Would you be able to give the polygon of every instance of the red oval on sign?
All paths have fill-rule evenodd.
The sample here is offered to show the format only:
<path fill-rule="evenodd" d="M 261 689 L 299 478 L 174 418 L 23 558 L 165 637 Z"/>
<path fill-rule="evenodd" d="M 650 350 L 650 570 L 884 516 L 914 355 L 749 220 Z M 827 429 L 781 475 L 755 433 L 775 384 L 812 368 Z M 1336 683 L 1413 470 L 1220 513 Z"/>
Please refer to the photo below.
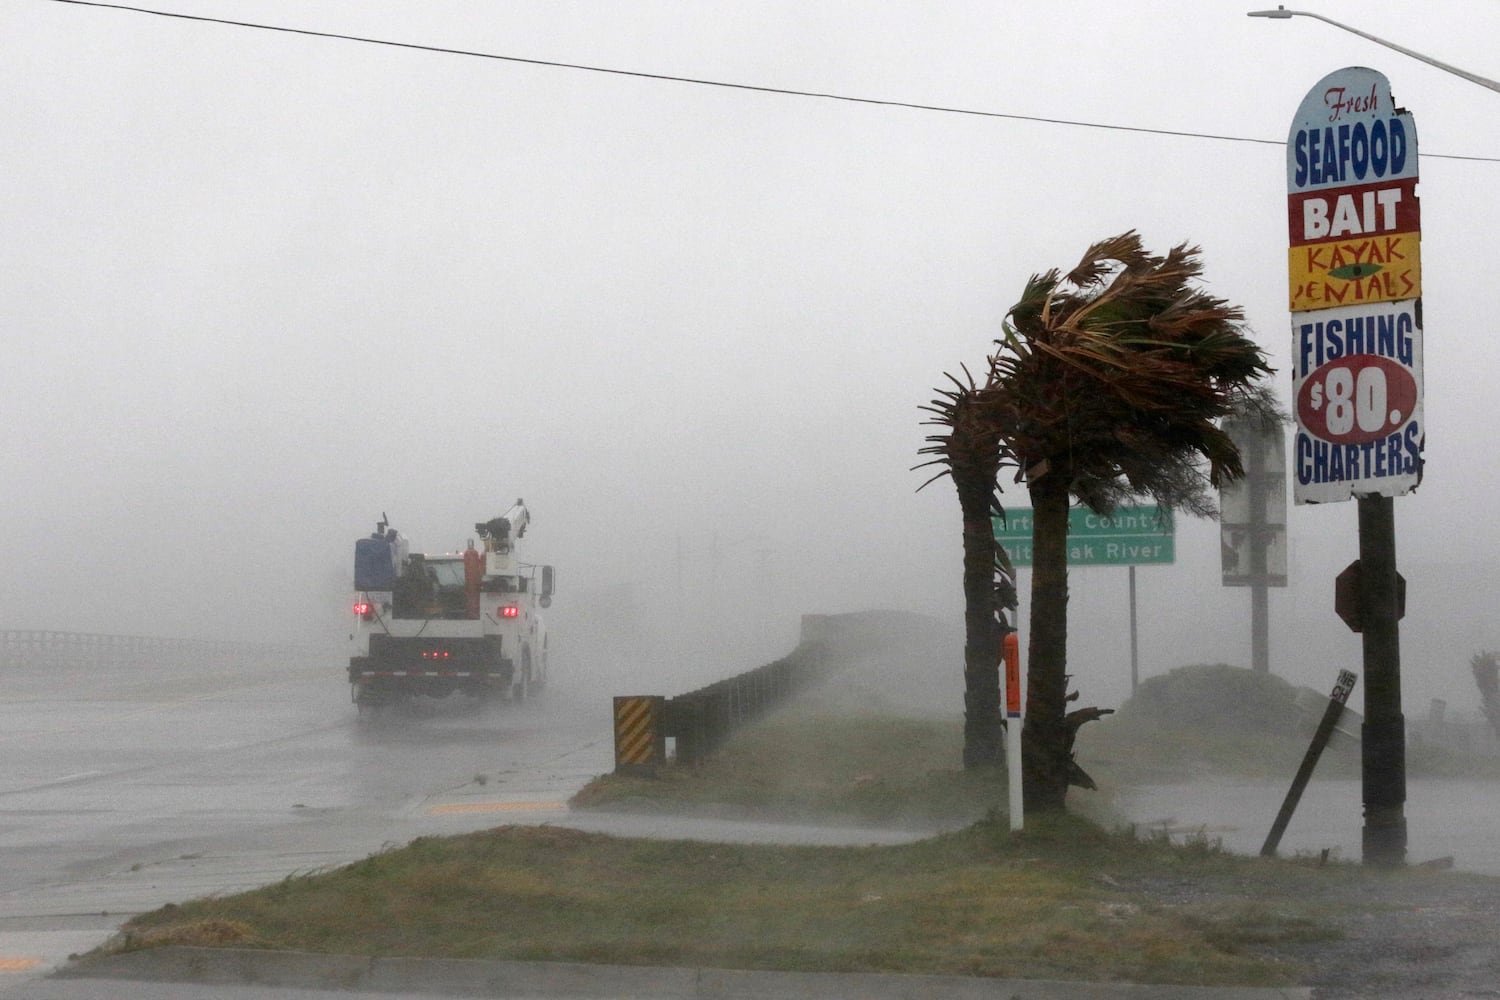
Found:
<path fill-rule="evenodd" d="M 1410 370 L 1390 358 L 1369 354 L 1356 354 L 1330 361 L 1312 372 L 1302 383 L 1295 403 L 1299 423 L 1308 434 L 1336 444 L 1358 444 L 1379 439 L 1397 431 L 1411 418 L 1418 400 L 1418 386 Z"/>

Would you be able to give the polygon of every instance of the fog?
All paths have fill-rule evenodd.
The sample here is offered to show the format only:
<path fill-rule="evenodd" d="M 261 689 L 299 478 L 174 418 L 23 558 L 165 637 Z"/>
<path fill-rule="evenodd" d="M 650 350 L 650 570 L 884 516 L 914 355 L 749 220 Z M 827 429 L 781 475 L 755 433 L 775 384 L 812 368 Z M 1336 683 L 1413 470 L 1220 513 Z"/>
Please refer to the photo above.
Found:
<path fill-rule="evenodd" d="M 1252 21 L 1239 3 L 884 4 L 860 12 L 844 3 L 276 2 L 170 0 L 177 12 L 516 57 L 1022 116 L 990 117 L 758 92 L 368 44 L 33 0 L 0 8 L 0 275 L 0 500 L 7 548 L 0 562 L 0 626 L 336 645 L 348 628 L 351 546 L 384 511 L 417 549 L 451 549 L 522 496 L 535 517 L 521 556 L 558 567 L 557 641 L 589 632 L 589 656 L 554 669 L 685 686 L 778 657 L 795 643 L 800 614 L 888 608 L 960 620 L 958 505 L 946 481 L 919 492 L 920 406 L 958 365 L 979 366 L 1030 273 L 1073 262 L 1092 240 L 1135 227 L 1158 252 L 1183 239 L 1202 244 L 1211 288 L 1241 305 L 1288 388 L 1283 139 L 1301 95 L 1328 71 L 1351 64 L 1380 68 L 1421 133 L 1428 475 L 1419 493 L 1396 501 L 1398 558 L 1410 588 L 1402 641 L 1408 714 L 1434 698 L 1473 705 L 1468 656 L 1500 642 L 1495 619 L 1492 418 L 1496 358 L 1488 233 L 1500 230 L 1497 95 L 1312 20 Z M 1248 593 L 1219 586 L 1217 526 L 1181 520 L 1175 565 L 1138 570 L 1141 673 L 1193 662 L 1249 663 Z M 1359 642 L 1332 614 L 1332 578 L 1357 554 L 1355 507 L 1348 503 L 1290 511 L 1291 586 L 1271 598 L 1273 670 L 1321 689 L 1359 659 Z M 1499 76 L 1500 7 L 1327 1 L 1318 11 L 1481 74 Z M 1085 703 L 1116 704 L 1129 693 L 1128 609 L 1123 568 L 1074 572 L 1070 663 Z M 960 689 L 957 662 L 925 664 L 936 689 Z"/>

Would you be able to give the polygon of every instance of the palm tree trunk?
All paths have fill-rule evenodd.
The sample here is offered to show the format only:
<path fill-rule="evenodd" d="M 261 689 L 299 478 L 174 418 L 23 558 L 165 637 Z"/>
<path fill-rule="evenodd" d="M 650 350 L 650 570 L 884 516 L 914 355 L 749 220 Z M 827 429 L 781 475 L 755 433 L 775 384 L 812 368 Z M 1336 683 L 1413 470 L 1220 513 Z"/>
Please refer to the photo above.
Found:
<path fill-rule="evenodd" d="M 1066 719 L 1067 691 L 1066 656 L 1068 590 L 1067 571 L 1068 517 L 1071 500 L 1065 475 L 1053 470 L 1028 485 L 1033 507 L 1033 557 L 1029 628 L 1027 701 L 1023 735 L 1023 786 L 1027 812 L 1063 811 L 1069 782 L 1072 739 Z"/>
<path fill-rule="evenodd" d="M 954 474 L 963 520 L 965 624 L 965 714 L 963 759 L 965 770 L 1000 765 L 1003 761 L 1003 733 L 1001 725 L 999 673 L 1000 635 L 997 623 L 994 585 L 995 543 L 990 512 L 994 478 L 977 477 L 970 483 L 965 476 Z"/>

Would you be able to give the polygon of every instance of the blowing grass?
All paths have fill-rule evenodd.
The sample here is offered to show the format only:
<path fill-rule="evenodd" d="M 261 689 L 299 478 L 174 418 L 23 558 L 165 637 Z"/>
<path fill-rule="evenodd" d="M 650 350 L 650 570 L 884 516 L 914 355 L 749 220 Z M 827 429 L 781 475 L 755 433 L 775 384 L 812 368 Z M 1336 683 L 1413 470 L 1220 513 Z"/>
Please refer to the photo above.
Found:
<path fill-rule="evenodd" d="M 1003 770 L 967 772 L 960 767 L 962 734 L 959 724 L 946 720 L 847 715 L 794 707 L 734 736 L 717 755 L 693 767 L 666 766 L 653 777 L 603 775 L 584 788 L 572 801 L 577 808 L 708 813 L 922 828 L 972 821 L 1006 805 L 1006 784 Z"/>
<path fill-rule="evenodd" d="M 1019 836 L 993 821 L 906 846 L 854 848 L 759 846 L 623 839 L 563 829 L 508 827 L 452 838 L 425 838 L 334 871 L 293 877 L 260 890 L 167 908 L 132 919 L 114 945 L 116 950 L 184 942 L 214 944 L 201 928 L 233 928 L 222 944 L 330 953 L 703 966 L 782 970 L 895 972 L 1215 984 L 1284 984 L 1298 970 L 1239 945 L 1247 928 L 1263 940 L 1322 926 L 1307 906 L 1245 913 L 1215 901 L 1174 904 L 1144 898 L 1137 886 L 1165 871 L 1184 878 L 1217 877 L 1241 863 L 1213 852 L 1189 853 L 1061 816 Z M 1317 879 L 1322 873 L 1280 864 L 1278 878 Z"/>
<path fill-rule="evenodd" d="M 946 717 L 904 717 L 882 700 L 826 689 L 805 694 L 791 705 L 738 732 L 710 759 L 692 767 L 664 766 L 653 778 L 602 775 L 573 798 L 574 808 L 744 816 L 920 829 L 949 828 L 1007 808 L 1005 769 L 967 773 L 962 768 L 962 723 L 957 713 Z M 1110 791 L 1135 785 L 1226 778 L 1289 782 L 1299 766 L 1322 711 L 1316 692 L 1301 692 L 1279 677 L 1223 664 L 1195 664 L 1147 679 L 1118 713 L 1080 729 L 1076 749 L 1080 763 L 1103 787 L 1105 795 L 1071 794 L 1068 807 L 1108 824 Z M 1500 778 L 1500 760 L 1412 743 L 1408 748 L 1407 772 L 1410 777 Z M 1341 735 L 1322 753 L 1318 778 L 1358 778 L 1360 771 L 1358 738 Z M 1312 695 L 1312 710 L 1298 707 L 1300 694 Z"/>

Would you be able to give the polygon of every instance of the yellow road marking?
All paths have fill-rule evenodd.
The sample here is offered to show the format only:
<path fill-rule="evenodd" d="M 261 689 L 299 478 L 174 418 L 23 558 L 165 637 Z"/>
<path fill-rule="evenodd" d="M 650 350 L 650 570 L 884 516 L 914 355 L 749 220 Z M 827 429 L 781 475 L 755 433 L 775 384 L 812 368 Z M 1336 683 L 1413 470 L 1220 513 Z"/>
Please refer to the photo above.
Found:
<path fill-rule="evenodd" d="M 554 801 L 533 802 L 525 801 L 516 802 L 505 802 L 452 803 L 436 805 L 429 808 L 428 813 L 434 815 L 505 812 L 564 811 L 568 808 L 566 802 Z"/>
<path fill-rule="evenodd" d="M 224 691 L 217 690 L 206 694 L 186 696 L 157 703 L 149 703 L 140 708 L 120 710 L 111 716 L 115 719 L 128 719 L 141 715 L 176 708 L 223 696 Z M 93 731 L 96 727 L 93 723 L 85 725 L 74 725 L 31 731 L 23 731 L 0 736 L 0 743 L 10 742 L 33 737 L 63 735 L 80 732 Z"/>
<path fill-rule="evenodd" d="M 24 971 L 39 967 L 42 963 L 41 958 L 27 957 L 20 957 L 6 958 L 0 957 L 0 972 Z"/>

